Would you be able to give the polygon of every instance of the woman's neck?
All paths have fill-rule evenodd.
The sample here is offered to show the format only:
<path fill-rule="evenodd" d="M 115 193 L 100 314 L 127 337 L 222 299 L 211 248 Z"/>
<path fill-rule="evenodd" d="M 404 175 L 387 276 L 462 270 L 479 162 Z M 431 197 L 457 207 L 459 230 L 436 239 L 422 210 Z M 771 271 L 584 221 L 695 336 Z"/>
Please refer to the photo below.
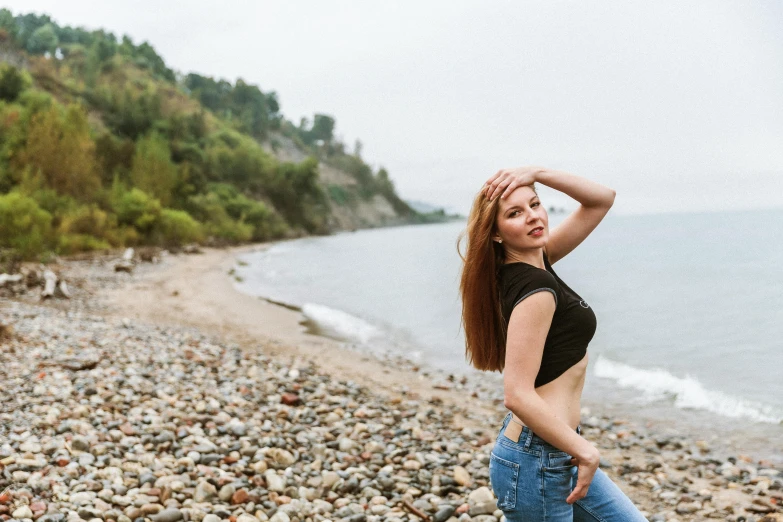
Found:
<path fill-rule="evenodd" d="M 532 249 L 525 252 L 506 252 L 505 264 L 516 262 L 522 262 L 545 270 L 544 256 L 542 247 L 536 249 Z"/>

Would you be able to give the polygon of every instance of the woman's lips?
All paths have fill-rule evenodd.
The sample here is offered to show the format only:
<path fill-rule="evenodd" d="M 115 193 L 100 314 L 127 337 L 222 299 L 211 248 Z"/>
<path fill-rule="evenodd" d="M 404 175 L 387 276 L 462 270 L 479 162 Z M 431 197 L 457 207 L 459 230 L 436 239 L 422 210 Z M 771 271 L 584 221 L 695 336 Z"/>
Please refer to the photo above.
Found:
<path fill-rule="evenodd" d="M 527 235 L 540 236 L 543 232 L 543 227 L 538 227 L 534 229 Z"/>

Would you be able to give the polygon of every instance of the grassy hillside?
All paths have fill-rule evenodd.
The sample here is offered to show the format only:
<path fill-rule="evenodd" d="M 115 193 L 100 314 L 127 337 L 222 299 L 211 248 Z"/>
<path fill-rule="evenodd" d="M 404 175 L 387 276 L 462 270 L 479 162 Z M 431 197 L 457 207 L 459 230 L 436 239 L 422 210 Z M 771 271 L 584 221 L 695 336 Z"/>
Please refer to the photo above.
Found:
<path fill-rule="evenodd" d="M 170 69 L 151 45 L 108 33 L 58 25 L 46 15 L 18 14 L 2 9 L 0 13 L 0 246 L 28 259 L 88 250 L 135 245 L 173 246 L 188 242 L 226 244 L 316 234 L 361 227 L 443 220 L 442 213 L 419 214 L 398 197 L 386 169 L 374 170 L 361 159 L 359 145 L 351 153 L 334 137 L 335 119 L 321 113 L 296 125 L 283 117 L 276 93 L 242 81 L 230 82 L 194 74 L 181 75 Z"/>

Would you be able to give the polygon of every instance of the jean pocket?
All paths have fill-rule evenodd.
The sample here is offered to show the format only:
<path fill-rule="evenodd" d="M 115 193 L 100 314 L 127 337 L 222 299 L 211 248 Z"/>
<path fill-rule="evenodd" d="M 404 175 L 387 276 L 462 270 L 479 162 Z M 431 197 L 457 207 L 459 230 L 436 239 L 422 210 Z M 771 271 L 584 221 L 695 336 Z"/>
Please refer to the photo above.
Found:
<path fill-rule="evenodd" d="M 490 483 L 494 493 L 497 498 L 496 507 L 502 510 L 510 510 L 515 508 L 516 504 L 516 496 L 520 464 L 503 459 L 491 452 L 489 467 Z"/>
<path fill-rule="evenodd" d="M 570 472 L 577 466 L 571 463 L 573 457 L 566 452 L 560 451 L 555 452 L 551 452 L 547 455 L 546 464 L 544 471 L 557 472 Z"/>

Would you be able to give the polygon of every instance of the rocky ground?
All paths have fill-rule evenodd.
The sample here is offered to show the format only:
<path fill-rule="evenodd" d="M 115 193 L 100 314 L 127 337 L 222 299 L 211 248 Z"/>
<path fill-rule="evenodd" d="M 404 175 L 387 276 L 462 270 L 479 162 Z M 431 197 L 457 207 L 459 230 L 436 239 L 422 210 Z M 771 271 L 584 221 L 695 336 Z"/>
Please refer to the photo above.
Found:
<path fill-rule="evenodd" d="M 392 398 L 365 386 L 322 372 L 312 361 L 265 353 L 264 346 L 226 342 L 191 327 L 150 325 L 101 312 L 100 288 L 122 285 L 142 270 L 154 270 L 154 264 L 139 267 L 134 273 L 114 273 L 109 263 L 85 260 L 63 264 L 60 275 L 67 273 L 71 299 L 57 298 L 38 303 L 35 290 L 0 301 L 0 515 L 3 520 L 153 522 L 203 521 L 346 522 L 504 522 L 488 483 L 488 464 L 499 414 L 484 419 L 489 429 L 462 427 L 455 421 L 461 414 L 458 404 L 423 399 L 402 389 Z M 653 521 L 725 520 L 754 522 L 783 520 L 783 470 L 745 456 L 717 455 L 705 442 L 655 433 L 626 421 L 583 411 L 583 435 L 602 449 L 602 467 Z"/>

